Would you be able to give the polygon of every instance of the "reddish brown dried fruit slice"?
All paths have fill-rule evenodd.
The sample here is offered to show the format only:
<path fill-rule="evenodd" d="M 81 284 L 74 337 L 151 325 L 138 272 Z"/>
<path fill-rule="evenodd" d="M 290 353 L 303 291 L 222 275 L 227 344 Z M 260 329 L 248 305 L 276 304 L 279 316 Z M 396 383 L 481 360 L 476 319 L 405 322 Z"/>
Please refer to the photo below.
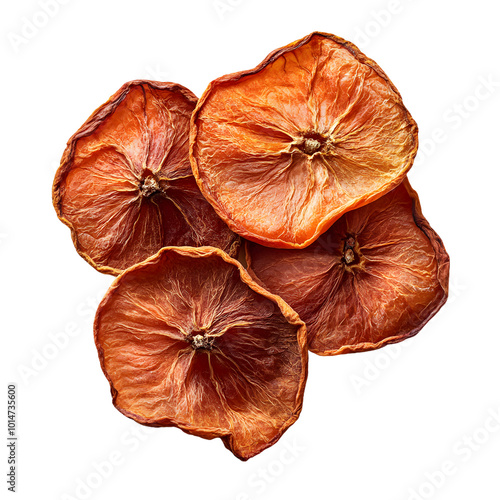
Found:
<path fill-rule="evenodd" d="M 198 103 L 191 121 L 190 154 L 193 171 L 202 192 L 218 213 L 234 231 L 251 240 L 270 247 L 303 248 L 310 244 L 345 212 L 373 201 L 399 184 L 412 164 L 417 150 L 417 126 L 404 106 L 399 92 L 378 65 L 364 55 L 352 44 L 336 36 L 324 33 L 313 34 L 273 52 L 255 69 L 218 78 L 210 84 Z"/>
<path fill-rule="evenodd" d="M 348 213 L 340 219 L 312 245 L 302 250 L 283 250 L 268 248 L 252 243 L 247 243 L 246 250 L 250 274 L 272 292 L 279 295 L 296 310 L 307 325 L 310 350 L 321 355 L 332 355 L 374 349 L 403 340 L 416 334 L 437 312 L 448 298 L 449 258 L 442 241 L 423 216 L 417 194 L 405 180 L 400 186 L 373 203 Z"/>
<path fill-rule="evenodd" d="M 168 245 L 217 246 L 234 255 L 237 251 L 238 238 L 217 215 L 201 194 L 192 175 L 188 154 L 189 121 L 197 99 L 189 90 L 177 84 L 146 81 L 133 81 L 126 84 L 103 105 L 97 109 L 69 141 L 54 180 L 53 201 L 58 217 L 71 228 L 73 241 L 79 254 L 98 270 L 105 273 L 116 274 L 154 254 L 161 248 Z"/>
<path fill-rule="evenodd" d="M 240 459 L 246 460 L 273 444 L 298 417 L 301 410 L 307 370 L 307 346 L 305 325 L 288 305 L 253 282 L 240 263 L 215 248 L 168 247 L 144 262 L 132 267 L 117 278 L 98 308 L 94 325 L 95 339 L 104 373 L 110 382 L 114 405 L 120 412 L 142 424 L 153 426 L 175 426 L 190 434 L 210 439 L 220 437 L 226 446 Z"/>

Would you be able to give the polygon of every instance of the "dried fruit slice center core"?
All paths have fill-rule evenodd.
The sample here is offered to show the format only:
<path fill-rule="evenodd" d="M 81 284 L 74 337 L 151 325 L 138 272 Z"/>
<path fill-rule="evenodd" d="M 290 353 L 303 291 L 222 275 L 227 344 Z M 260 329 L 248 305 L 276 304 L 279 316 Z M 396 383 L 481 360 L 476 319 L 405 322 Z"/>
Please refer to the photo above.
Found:
<path fill-rule="evenodd" d="M 303 134 L 299 139 L 292 143 L 293 147 L 309 156 L 311 156 L 317 153 L 331 153 L 333 148 L 333 143 L 332 139 L 321 134 L 314 132 L 309 132 Z"/>
<path fill-rule="evenodd" d="M 144 178 L 141 182 L 139 187 L 142 195 L 147 198 L 159 193 L 163 193 L 168 187 L 163 181 L 161 185 L 158 180 L 153 174 L 146 174 Z"/>
<path fill-rule="evenodd" d="M 187 339 L 191 346 L 194 350 L 198 350 L 202 349 L 207 350 L 211 350 L 213 347 L 214 337 L 209 336 L 203 331 L 193 331 Z"/>
<path fill-rule="evenodd" d="M 343 261 L 346 267 L 347 268 L 352 271 L 352 266 L 360 263 L 361 259 L 360 258 L 359 250 L 359 246 L 356 240 L 353 236 L 348 236 L 344 242 L 343 255 Z"/>

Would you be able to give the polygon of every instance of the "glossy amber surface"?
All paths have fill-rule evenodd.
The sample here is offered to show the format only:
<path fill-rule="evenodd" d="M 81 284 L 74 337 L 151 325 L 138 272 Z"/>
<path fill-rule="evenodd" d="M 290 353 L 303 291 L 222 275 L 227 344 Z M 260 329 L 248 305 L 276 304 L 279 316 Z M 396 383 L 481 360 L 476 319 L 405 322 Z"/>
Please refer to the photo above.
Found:
<path fill-rule="evenodd" d="M 233 230 L 246 238 L 266 246 L 285 248 L 304 248 L 315 240 L 346 212 L 375 200 L 399 184 L 412 164 L 417 150 L 417 126 L 402 102 L 400 94 L 381 68 L 352 44 L 336 36 L 324 33 L 313 33 L 308 36 L 273 52 L 254 69 L 224 76 L 213 81 L 200 99 L 192 116 L 190 153 L 193 170 L 201 190 L 220 216 Z"/>
<path fill-rule="evenodd" d="M 449 258 L 442 241 L 423 216 L 417 194 L 406 179 L 402 184 L 370 205 L 348 212 L 313 244 L 304 250 L 284 250 L 264 247 L 254 243 L 246 242 L 246 251 L 250 274 L 267 289 L 279 295 L 297 312 L 307 325 L 310 350 L 321 355 L 330 355 L 375 349 L 387 344 L 401 341 L 416 334 L 432 318 L 445 302 L 448 296 Z"/>
<path fill-rule="evenodd" d="M 238 238 L 217 215 L 201 194 L 193 177 L 188 156 L 189 119 L 198 99 L 189 90 L 177 84 L 146 81 L 133 81 L 126 84 L 92 115 L 69 141 L 53 184 L 53 203 L 59 218 L 70 227 L 76 250 L 95 268 L 105 273 L 116 274 L 154 254 L 161 248 L 168 245 L 217 246 L 234 255 L 237 251 Z"/>
<path fill-rule="evenodd" d="M 256 284 L 240 264 L 217 248 L 167 247 L 146 261 L 127 270 L 117 278 L 98 308 L 94 326 L 95 340 L 103 370 L 110 383 L 114 406 L 125 415 L 142 424 L 154 426 L 175 426 L 190 434 L 210 439 L 217 437 L 240 459 L 246 460 L 273 444 L 298 417 L 301 410 L 307 371 L 307 339 L 305 325 L 288 305 Z"/>

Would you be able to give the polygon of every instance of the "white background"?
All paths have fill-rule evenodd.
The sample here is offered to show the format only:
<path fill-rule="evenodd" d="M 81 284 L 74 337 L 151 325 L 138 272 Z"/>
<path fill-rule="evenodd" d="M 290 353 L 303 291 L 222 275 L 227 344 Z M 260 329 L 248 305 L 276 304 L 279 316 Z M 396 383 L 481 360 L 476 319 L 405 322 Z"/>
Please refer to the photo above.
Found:
<path fill-rule="evenodd" d="M 297 1 L 243 0 L 153 1 L 51 0 L 50 15 L 44 14 L 41 0 L 3 2 L 1 21 L 1 172 L 0 221 L 2 356 L 2 395 L 6 407 L 7 382 L 18 384 L 18 499 L 175 499 L 232 500 L 265 499 L 420 500 L 500 499 L 500 363 L 498 234 L 500 70 L 499 8 L 490 0 L 468 2 L 419 0 Z M 420 194 L 424 214 L 444 241 L 451 258 L 450 300 L 416 338 L 380 351 L 326 358 L 310 355 L 310 373 L 301 417 L 275 446 L 245 463 L 238 461 L 218 440 L 206 441 L 172 429 L 147 429 L 124 417 L 112 407 L 108 384 L 100 369 L 92 335 L 93 313 L 113 277 L 99 274 L 75 253 L 68 228 L 58 221 L 51 203 L 51 183 L 66 141 L 85 119 L 126 81 L 139 78 L 179 82 L 200 96 L 209 81 L 225 73 L 252 68 L 273 50 L 316 30 L 330 32 L 351 40 L 382 67 L 397 86 L 420 129 L 420 152 L 409 179 Z M 7 447 L 0 453 L 2 498 L 8 494 L 5 480 Z"/>

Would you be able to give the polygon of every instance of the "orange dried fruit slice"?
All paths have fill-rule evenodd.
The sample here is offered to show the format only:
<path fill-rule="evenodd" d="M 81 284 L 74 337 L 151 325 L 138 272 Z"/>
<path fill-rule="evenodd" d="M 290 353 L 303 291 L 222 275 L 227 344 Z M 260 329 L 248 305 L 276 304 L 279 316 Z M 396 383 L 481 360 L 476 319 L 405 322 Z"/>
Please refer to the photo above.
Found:
<path fill-rule="evenodd" d="M 116 274 L 154 254 L 161 248 L 168 245 L 217 246 L 234 255 L 237 251 L 238 238 L 217 215 L 201 194 L 192 175 L 188 154 L 189 120 L 198 99 L 189 90 L 178 84 L 136 80 L 125 84 L 105 104 L 98 108 L 70 139 L 55 177 L 53 188 L 53 202 L 58 216 L 71 230 L 74 244 L 80 255 L 101 272 Z"/>
<path fill-rule="evenodd" d="M 307 371 L 307 336 L 305 326 L 296 313 L 280 298 L 269 293 L 252 280 L 241 264 L 217 248 L 166 247 L 154 256 L 122 273 L 115 281 L 98 308 L 94 324 L 95 340 L 103 370 L 110 383 L 114 406 L 123 414 L 142 424 L 153 426 L 176 426 L 187 433 L 209 439 L 219 437 L 238 458 L 245 460 L 271 446 L 298 417 L 301 410 Z"/>
<path fill-rule="evenodd" d="M 197 105 L 191 121 L 190 154 L 193 171 L 201 190 L 220 216 L 238 234 L 266 246 L 288 248 L 303 248 L 310 244 L 344 213 L 373 201 L 399 184 L 412 164 L 417 150 L 417 126 L 404 105 L 397 89 L 378 65 L 359 51 L 353 44 L 333 35 L 315 32 L 304 38 L 273 52 L 254 69 L 224 76 L 210 83 Z"/>
<path fill-rule="evenodd" d="M 416 334 L 433 317 L 446 301 L 448 294 L 449 258 L 442 241 L 423 216 L 417 194 L 406 180 L 395 189 L 371 204 L 347 213 L 313 244 L 303 250 L 284 250 L 264 247 L 249 241 L 246 245 L 246 255 L 250 274 L 271 292 L 279 295 L 297 312 L 307 325 L 310 350 L 321 355 L 331 355 L 376 349 L 387 344 L 401 341 Z"/>

